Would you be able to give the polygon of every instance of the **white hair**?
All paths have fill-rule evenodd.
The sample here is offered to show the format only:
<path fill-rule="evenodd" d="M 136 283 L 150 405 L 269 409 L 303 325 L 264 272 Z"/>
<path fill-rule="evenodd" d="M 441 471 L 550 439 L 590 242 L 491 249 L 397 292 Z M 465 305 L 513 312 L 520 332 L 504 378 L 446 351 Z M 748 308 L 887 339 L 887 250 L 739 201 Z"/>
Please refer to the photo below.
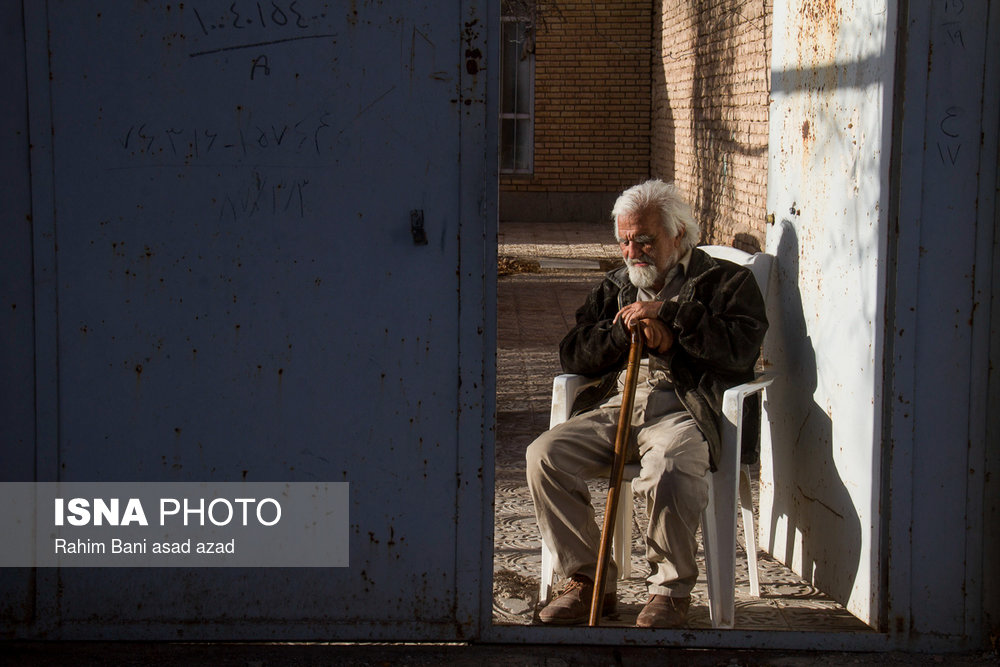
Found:
<path fill-rule="evenodd" d="M 672 183 L 666 183 L 658 179 L 653 179 L 627 189 L 617 199 L 612 210 L 615 237 L 618 237 L 618 216 L 629 214 L 641 214 L 653 208 L 658 211 L 664 229 L 670 238 L 675 238 L 682 228 L 684 232 L 680 251 L 685 252 L 696 245 L 700 238 L 700 228 L 694 219 L 690 208 L 679 189 Z"/>

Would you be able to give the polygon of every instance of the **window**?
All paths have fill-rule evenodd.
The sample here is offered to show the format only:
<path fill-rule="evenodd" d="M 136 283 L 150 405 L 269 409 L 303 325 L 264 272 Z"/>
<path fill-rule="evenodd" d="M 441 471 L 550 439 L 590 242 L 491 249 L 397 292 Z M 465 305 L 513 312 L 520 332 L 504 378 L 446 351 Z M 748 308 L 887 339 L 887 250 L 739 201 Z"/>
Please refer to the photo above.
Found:
<path fill-rule="evenodd" d="M 533 165 L 533 96 L 534 50 L 532 25 L 526 18 L 504 14 L 501 25 L 500 167 L 502 173 L 531 173 Z"/>

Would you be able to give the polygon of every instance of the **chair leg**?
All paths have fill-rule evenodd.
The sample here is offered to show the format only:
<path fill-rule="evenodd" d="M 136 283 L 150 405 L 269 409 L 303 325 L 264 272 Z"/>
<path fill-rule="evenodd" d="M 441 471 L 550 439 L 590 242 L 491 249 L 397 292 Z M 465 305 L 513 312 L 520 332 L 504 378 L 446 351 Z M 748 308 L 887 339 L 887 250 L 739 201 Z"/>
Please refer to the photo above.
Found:
<path fill-rule="evenodd" d="M 710 611 L 713 627 L 730 628 L 734 627 L 735 595 L 736 503 L 739 469 L 735 464 L 731 470 L 721 468 L 708 476 L 709 498 L 703 517 L 702 533 L 705 550 Z"/>
<path fill-rule="evenodd" d="M 548 546 L 543 539 L 541 549 L 541 579 L 539 593 L 539 602 L 543 604 L 548 602 L 550 597 L 553 584 L 554 577 L 553 556 Z"/>
<path fill-rule="evenodd" d="M 754 511 L 751 486 L 750 469 L 748 465 L 742 465 L 740 479 L 740 499 L 746 549 L 751 596 L 760 597 L 759 576 L 757 557 L 756 535 L 754 525 Z"/>
<path fill-rule="evenodd" d="M 715 518 L 714 492 L 711 474 L 706 477 L 709 485 L 708 502 L 702 516 L 702 536 L 705 558 L 706 579 L 708 592 L 710 617 L 712 621 L 713 627 L 718 627 L 721 614 L 719 592 L 722 586 L 721 575 L 717 554 L 717 528 Z"/>
<path fill-rule="evenodd" d="M 632 519 L 634 507 L 634 494 L 630 480 L 623 481 L 619 490 L 620 497 L 616 514 L 613 541 L 613 556 L 618 568 L 618 579 L 623 580 L 631 578 L 631 547 Z"/>

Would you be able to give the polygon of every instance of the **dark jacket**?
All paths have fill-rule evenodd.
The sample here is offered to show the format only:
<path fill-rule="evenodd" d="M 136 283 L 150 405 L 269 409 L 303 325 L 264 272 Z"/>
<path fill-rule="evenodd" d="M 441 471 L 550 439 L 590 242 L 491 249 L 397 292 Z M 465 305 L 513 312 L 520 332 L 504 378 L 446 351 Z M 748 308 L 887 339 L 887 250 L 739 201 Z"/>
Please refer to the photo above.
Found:
<path fill-rule="evenodd" d="M 692 252 L 685 280 L 676 300 L 665 302 L 658 315 L 675 335 L 674 345 L 661 359 L 668 365 L 679 399 L 695 420 L 708 442 L 712 470 L 716 469 L 720 446 L 722 400 L 725 389 L 753 378 L 753 370 L 768 325 L 763 300 L 754 277 L 748 269 L 724 260 L 715 259 L 696 247 Z M 576 325 L 560 343 L 560 357 L 564 372 L 603 378 L 598 388 L 583 392 L 573 408 L 578 411 L 591 408 L 616 389 L 616 377 L 626 364 L 630 344 L 628 334 L 621 322 L 611 323 L 618 311 L 636 300 L 638 290 L 629 280 L 625 267 L 607 273 L 576 314 Z"/>

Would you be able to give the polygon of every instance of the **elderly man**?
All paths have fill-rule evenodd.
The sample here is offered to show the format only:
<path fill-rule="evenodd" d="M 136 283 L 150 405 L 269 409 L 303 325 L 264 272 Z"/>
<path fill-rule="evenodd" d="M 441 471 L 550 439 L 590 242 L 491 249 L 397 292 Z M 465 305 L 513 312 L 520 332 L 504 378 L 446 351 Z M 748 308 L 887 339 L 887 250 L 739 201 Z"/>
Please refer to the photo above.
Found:
<path fill-rule="evenodd" d="M 715 465 L 720 446 L 721 401 L 725 388 L 750 379 L 767 325 L 762 297 L 751 273 L 743 267 L 711 257 L 695 247 L 701 233 L 680 193 L 674 185 L 654 179 L 626 190 L 615 203 L 612 214 L 625 266 L 605 275 L 576 314 L 576 325 L 559 344 L 563 370 L 604 380 L 597 387 L 580 395 L 572 418 L 538 437 L 527 449 L 527 479 L 541 533 L 555 556 L 555 571 L 570 580 L 562 592 L 538 613 L 542 623 L 575 624 L 588 620 L 600 538 L 586 479 L 609 474 L 632 326 L 641 329 L 649 353 L 641 366 L 632 419 L 632 436 L 627 448 L 629 460 L 642 466 L 633 488 L 645 497 L 649 520 L 644 534 L 650 573 L 647 581 L 650 597 L 636 621 L 637 627 L 679 627 L 686 623 L 691 591 L 697 579 L 696 534 L 699 518 L 708 501 L 706 475 Z M 612 613 L 616 605 L 616 564 L 610 563 L 602 613 Z"/>

